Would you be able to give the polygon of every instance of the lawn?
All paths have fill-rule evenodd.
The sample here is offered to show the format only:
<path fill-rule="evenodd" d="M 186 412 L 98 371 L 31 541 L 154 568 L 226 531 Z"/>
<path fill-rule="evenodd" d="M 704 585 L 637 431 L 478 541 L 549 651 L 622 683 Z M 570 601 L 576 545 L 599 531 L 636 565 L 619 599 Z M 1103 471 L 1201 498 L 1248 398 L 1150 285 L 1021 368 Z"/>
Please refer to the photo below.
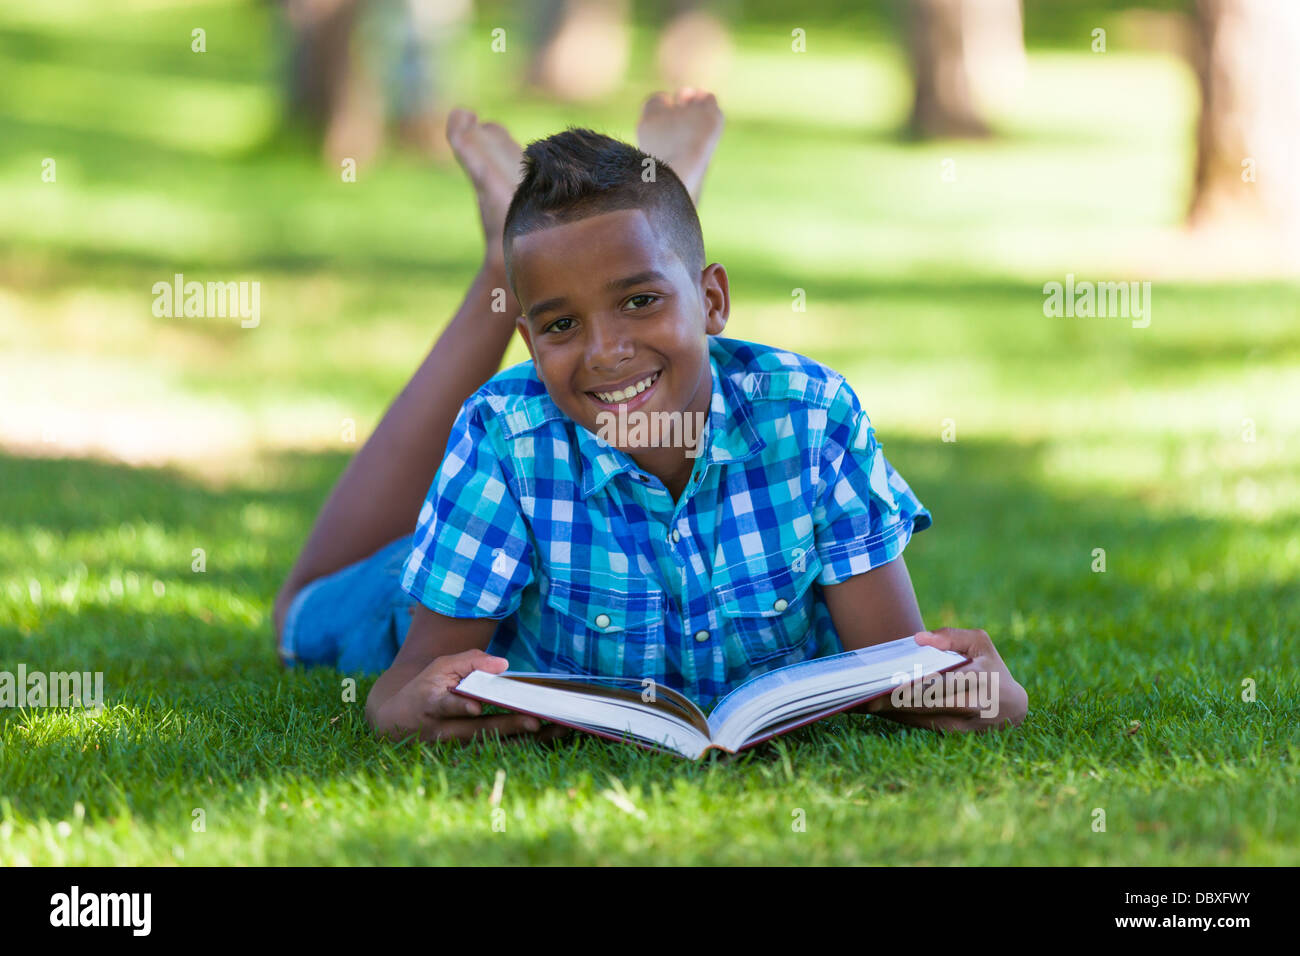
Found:
<path fill-rule="evenodd" d="M 906 553 L 927 625 L 984 627 L 1030 695 L 1030 718 L 1014 733 L 950 737 L 842 715 L 736 757 L 691 763 L 586 736 L 560 745 L 395 746 L 372 738 L 361 712 L 369 680 L 347 701 L 345 674 L 282 672 L 271 649 L 270 606 L 320 503 L 357 445 L 345 441 L 349 419 L 363 438 L 456 307 L 481 250 L 470 190 L 460 173 L 391 154 L 350 182 L 274 130 L 277 107 L 271 5 L 134 3 L 121 15 L 69 0 L 0 11 L 0 249 L 0 670 L 103 671 L 105 710 L 0 709 L 0 864 L 581 863 L 1300 864 L 1300 503 L 1300 287 L 1284 280 L 1204 282 L 1170 264 L 1136 272 L 1130 257 L 1179 223 L 1190 183 L 1196 96 L 1190 73 L 1174 59 L 1138 51 L 1031 50 L 1027 92 L 997 115 L 1002 137 L 980 144 L 907 145 L 894 135 L 908 105 L 904 61 L 887 36 L 812 29 L 808 55 L 791 55 L 786 25 L 749 23 L 737 31 L 732 76 L 718 95 L 729 120 L 700 208 L 710 258 L 727 265 L 734 299 L 728 336 L 782 344 L 843 370 L 862 399 L 893 462 L 935 517 Z M 576 123 L 629 138 L 647 80 L 596 106 L 563 106 L 515 93 L 500 62 L 466 48 L 457 82 L 463 99 L 528 140 Z M 1154 279 L 1151 323 L 1043 316 L 1043 284 L 1070 274 L 1099 280 Z M 180 271 L 189 278 L 260 281 L 262 321 L 155 318 L 150 288 Z M 634 71 L 645 66 L 651 39 L 638 30 Z M 192 27 L 207 28 L 207 54 L 190 53 Z M 794 288 L 806 290 L 807 313 L 790 311 Z M 57 159 L 57 181 L 40 180 L 45 157 Z"/>

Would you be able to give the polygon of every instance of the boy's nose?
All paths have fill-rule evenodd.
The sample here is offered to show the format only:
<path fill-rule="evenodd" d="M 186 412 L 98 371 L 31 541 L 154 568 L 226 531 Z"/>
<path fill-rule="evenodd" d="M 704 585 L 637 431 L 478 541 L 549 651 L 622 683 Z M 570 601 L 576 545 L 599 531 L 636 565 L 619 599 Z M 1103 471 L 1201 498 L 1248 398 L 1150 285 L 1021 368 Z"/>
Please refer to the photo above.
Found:
<path fill-rule="evenodd" d="M 630 339 L 622 327 L 622 323 L 597 320 L 590 324 L 586 355 L 588 367 L 596 374 L 612 374 L 625 362 L 632 357 L 634 350 Z"/>

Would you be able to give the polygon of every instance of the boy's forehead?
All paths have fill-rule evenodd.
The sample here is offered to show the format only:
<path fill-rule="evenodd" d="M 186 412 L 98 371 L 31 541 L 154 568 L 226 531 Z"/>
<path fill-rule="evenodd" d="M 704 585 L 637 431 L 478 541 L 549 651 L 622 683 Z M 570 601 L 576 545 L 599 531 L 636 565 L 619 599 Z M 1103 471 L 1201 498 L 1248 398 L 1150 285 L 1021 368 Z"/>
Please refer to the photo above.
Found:
<path fill-rule="evenodd" d="M 511 250 L 512 270 L 521 303 L 527 309 L 530 302 L 558 295 L 565 295 L 586 287 L 599 287 L 609 280 L 650 270 L 671 274 L 678 260 L 643 209 L 636 208 L 606 212 L 514 237 Z"/>

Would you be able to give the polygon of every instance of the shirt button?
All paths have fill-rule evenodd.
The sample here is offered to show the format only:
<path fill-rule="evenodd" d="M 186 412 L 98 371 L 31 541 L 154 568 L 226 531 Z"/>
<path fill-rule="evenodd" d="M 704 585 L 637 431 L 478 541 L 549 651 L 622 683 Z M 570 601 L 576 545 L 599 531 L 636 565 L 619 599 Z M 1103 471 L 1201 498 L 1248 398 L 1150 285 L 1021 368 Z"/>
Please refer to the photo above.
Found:
<path fill-rule="evenodd" d="M 596 617 L 595 622 L 598 627 L 602 629 L 608 627 L 611 621 L 610 617 L 606 614 L 602 613 Z"/>
<path fill-rule="evenodd" d="M 788 603 L 784 598 L 775 600 L 773 605 L 773 609 L 778 612 L 783 612 L 788 607 Z"/>
<path fill-rule="evenodd" d="M 698 642 L 703 642 L 708 640 L 709 636 L 709 632 L 706 630 L 701 630 L 695 634 L 695 640 Z"/>
<path fill-rule="evenodd" d="M 671 534 L 671 537 L 674 542 L 678 542 L 680 539 L 680 534 L 678 530 L 674 529 Z"/>

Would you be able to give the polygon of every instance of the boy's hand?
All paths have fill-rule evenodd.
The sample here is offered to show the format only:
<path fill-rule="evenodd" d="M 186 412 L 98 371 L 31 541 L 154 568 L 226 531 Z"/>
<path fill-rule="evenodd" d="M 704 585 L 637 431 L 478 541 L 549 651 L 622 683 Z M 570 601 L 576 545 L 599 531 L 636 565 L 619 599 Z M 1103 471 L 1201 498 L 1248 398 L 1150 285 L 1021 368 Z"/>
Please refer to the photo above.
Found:
<path fill-rule="evenodd" d="M 943 731 L 976 731 L 1020 725 L 1027 714 L 1028 699 L 1026 690 L 1014 680 L 985 630 L 944 628 L 934 632 L 920 632 L 914 636 L 918 644 L 954 651 L 970 658 L 970 662 L 947 673 L 955 675 L 972 674 L 970 681 L 961 680 L 954 686 L 945 675 L 937 675 L 942 681 L 943 696 L 939 706 L 923 706 L 922 692 L 935 677 L 925 678 L 910 684 L 910 707 L 895 706 L 894 692 L 867 703 L 863 709 L 867 712 L 912 726 Z M 977 680 L 986 681 L 982 689 L 990 693 L 989 706 L 982 709 L 975 693 L 980 686 Z M 907 688 L 903 688 L 902 700 L 909 700 Z M 988 677 L 976 678 L 980 673 Z"/>
<path fill-rule="evenodd" d="M 561 725 L 545 724 L 536 717 L 518 714 L 482 716 L 482 703 L 452 692 L 460 681 L 475 669 L 497 674 L 507 670 L 508 660 L 476 649 L 437 658 L 381 706 L 375 728 L 391 739 L 399 740 L 417 731 L 420 739 L 428 741 L 447 739 L 468 740 L 476 736 L 491 736 L 494 731 L 506 739 L 536 733 L 536 739 L 547 740 L 570 733 L 572 729 Z"/>

